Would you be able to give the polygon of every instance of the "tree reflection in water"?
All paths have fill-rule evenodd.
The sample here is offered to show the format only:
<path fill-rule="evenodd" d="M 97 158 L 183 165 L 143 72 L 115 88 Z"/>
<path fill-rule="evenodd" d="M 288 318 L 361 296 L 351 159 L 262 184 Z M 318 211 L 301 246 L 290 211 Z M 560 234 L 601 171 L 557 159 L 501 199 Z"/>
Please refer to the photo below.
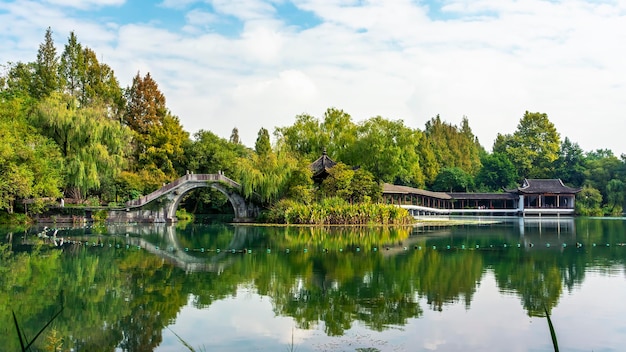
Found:
<path fill-rule="evenodd" d="M 462 301 L 468 310 L 485 271 L 492 270 L 501 292 L 516 295 L 529 316 L 544 316 L 556 306 L 564 290 L 570 291 L 583 280 L 587 266 L 624 266 L 624 247 L 592 245 L 626 242 L 615 225 L 578 220 L 577 227 L 586 230 L 577 236 L 572 229 L 563 229 L 504 226 L 441 228 L 348 228 L 189 226 L 182 228 L 110 228 L 98 234 L 103 246 L 69 244 L 62 250 L 37 245 L 31 252 L 12 253 L 8 245 L 2 246 L 0 270 L 0 301 L 9 303 L 0 306 L 0 342 L 8 350 L 20 350 L 10 316 L 11 308 L 22 318 L 20 325 L 30 334 L 57 309 L 59 298 L 64 300 L 65 309 L 53 325 L 54 331 L 64 338 L 64 347 L 93 351 L 109 351 L 119 348 L 125 351 L 151 351 L 161 344 L 163 329 L 174 322 L 181 309 L 189 303 L 198 308 L 206 308 L 216 301 L 236 295 L 242 285 L 254 287 L 259 294 L 270 297 L 276 314 L 293 318 L 298 328 L 309 329 L 323 324 L 326 335 L 341 336 L 358 321 L 374 331 L 400 326 L 425 314 L 419 302 L 424 298 L 432 311 L 443 311 L 447 305 Z M 170 259 L 178 252 L 189 260 L 226 264 L 213 271 L 182 270 L 179 262 Z M 94 239 L 94 230 L 80 229 L 64 233 L 75 238 Z M 144 248 L 130 239 L 142 237 Z M 45 339 L 40 339 L 38 348 L 45 348 Z M 175 241 L 168 237 L 168 231 L 175 233 Z M 169 256 L 157 256 L 158 251 L 167 252 Z M 586 243 L 582 249 L 575 246 L 580 242 Z M 144 249 L 151 242 L 152 252 Z"/>

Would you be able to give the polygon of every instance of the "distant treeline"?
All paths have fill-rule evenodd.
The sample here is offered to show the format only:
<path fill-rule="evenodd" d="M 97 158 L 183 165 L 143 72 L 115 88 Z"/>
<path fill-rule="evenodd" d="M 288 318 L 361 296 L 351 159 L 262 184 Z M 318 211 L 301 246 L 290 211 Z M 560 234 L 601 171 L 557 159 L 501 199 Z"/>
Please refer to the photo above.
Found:
<path fill-rule="evenodd" d="M 257 194 L 270 207 L 282 199 L 308 204 L 334 196 L 349 202 L 377 202 L 380 198 L 381 184 L 385 182 L 441 191 L 497 191 L 516 186 L 525 178 L 560 178 L 566 185 L 583 188 L 577 200 L 579 214 L 619 214 L 623 210 L 626 178 L 626 156 L 617 157 L 609 150 L 583 151 L 578 144 L 560 135 L 545 113 L 525 112 L 513 134 L 499 134 L 490 153 L 481 146 L 464 116 L 459 126 L 443 121 L 438 115 L 429 120 L 423 130 L 410 128 L 401 120 L 392 120 L 379 116 L 357 123 L 344 110 L 329 108 L 321 118 L 304 114 L 296 116 L 292 126 L 275 127 L 273 144 L 268 129 L 260 128 L 254 148 L 242 146 L 236 126 L 227 140 L 205 129 L 191 136 L 183 128 L 179 119 L 167 108 L 166 99 L 149 73 L 137 73 L 129 87 L 121 88 L 112 68 L 98 61 L 96 52 L 80 43 L 73 31 L 59 55 L 49 28 L 33 62 L 8 62 L 0 78 L 0 210 L 8 213 L 41 211 L 45 205 L 43 199 L 67 198 L 93 204 L 115 204 L 144 195 L 189 171 L 196 173 L 224 173 L 242 184 L 245 195 Z M 225 197 L 215 191 L 201 190 L 191 193 L 183 206 L 194 212 L 211 212 L 229 206 Z M 339 164 L 322 184 L 313 184 L 309 166 L 324 150 Z M 33 200 L 26 208 L 22 203 L 25 199 Z"/>

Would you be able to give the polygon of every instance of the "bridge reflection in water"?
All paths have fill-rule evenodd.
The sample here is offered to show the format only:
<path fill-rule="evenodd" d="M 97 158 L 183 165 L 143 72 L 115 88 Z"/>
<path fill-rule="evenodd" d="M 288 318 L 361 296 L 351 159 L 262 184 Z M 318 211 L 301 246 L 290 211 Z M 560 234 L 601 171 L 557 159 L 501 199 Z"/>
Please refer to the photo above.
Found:
<path fill-rule="evenodd" d="M 451 243 L 461 239 L 451 234 L 458 232 L 448 226 L 427 225 L 392 229 L 375 227 L 360 230 L 353 228 L 270 228 L 250 226 L 224 226 L 219 234 L 214 230 L 203 230 L 191 235 L 196 242 L 191 244 L 184 231 L 171 224 L 110 225 L 107 229 L 108 235 L 123 236 L 127 244 L 139 247 L 162 258 L 187 272 L 210 272 L 221 273 L 238 259 L 238 256 L 252 252 L 276 250 L 288 253 L 290 249 L 295 252 L 368 252 L 380 251 L 385 258 L 424 246 L 426 242 L 441 241 Z M 471 235 L 462 239 L 465 244 L 459 243 L 455 245 L 442 247 L 450 249 L 463 249 L 476 248 L 475 240 L 484 236 L 484 227 L 498 227 L 498 238 L 493 238 L 488 245 L 492 248 L 502 247 L 506 248 L 519 247 L 529 250 L 544 248 L 562 248 L 577 244 L 574 218 L 543 218 L 537 219 L 521 218 L 493 218 L 481 217 L 476 219 L 482 226 L 472 226 Z M 461 220 L 467 221 L 468 217 L 462 217 Z M 220 236 L 219 244 L 214 241 Z"/>
<path fill-rule="evenodd" d="M 223 249 L 211 250 L 216 252 L 209 257 L 205 256 L 195 256 L 190 253 L 197 252 L 203 253 L 211 251 L 209 249 L 201 248 L 186 248 L 181 245 L 177 233 L 177 229 L 175 225 L 167 224 L 149 225 L 108 226 L 107 230 L 108 234 L 126 236 L 127 245 L 137 246 L 164 259 L 187 272 L 211 272 L 220 273 L 234 262 L 233 253 L 241 253 L 246 243 L 254 234 L 249 232 L 246 227 L 232 227 L 232 237 L 227 247 Z M 161 246 L 152 242 L 147 238 L 154 238 L 155 235 L 160 241 Z"/>

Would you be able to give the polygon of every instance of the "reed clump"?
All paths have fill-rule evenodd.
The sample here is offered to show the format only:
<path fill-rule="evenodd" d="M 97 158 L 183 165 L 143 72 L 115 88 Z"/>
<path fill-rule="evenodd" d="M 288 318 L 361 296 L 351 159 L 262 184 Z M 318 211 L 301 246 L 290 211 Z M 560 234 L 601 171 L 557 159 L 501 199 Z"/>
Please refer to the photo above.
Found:
<path fill-rule="evenodd" d="M 265 212 L 261 218 L 262 222 L 282 224 L 315 225 L 367 225 L 371 224 L 394 225 L 404 225 L 415 222 L 407 210 L 393 205 L 378 203 L 349 203 L 339 198 L 328 198 L 320 202 L 309 204 L 302 203 L 290 200 L 282 200 L 275 204 L 269 211 Z"/>

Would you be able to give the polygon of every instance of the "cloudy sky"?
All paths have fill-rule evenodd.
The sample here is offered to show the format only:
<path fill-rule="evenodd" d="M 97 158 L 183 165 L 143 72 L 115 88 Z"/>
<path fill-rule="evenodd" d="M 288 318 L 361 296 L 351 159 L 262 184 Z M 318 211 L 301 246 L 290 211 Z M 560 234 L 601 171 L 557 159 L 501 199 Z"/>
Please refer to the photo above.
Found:
<path fill-rule="evenodd" d="M 270 129 L 293 124 L 295 116 L 304 112 L 320 118 L 328 107 L 342 108 L 357 122 L 379 115 L 389 119 L 402 119 L 409 126 L 423 130 L 426 121 L 438 114 L 446 121 L 458 125 L 464 115 L 483 146 L 490 150 L 497 133 L 512 134 L 525 111 L 547 113 L 563 138 L 568 137 L 587 151 L 608 147 L 617 155 L 626 152 L 626 85 L 626 1 L 530 0 L 181 0 L 138 1 L 118 0 L 21 0 L 0 2 L 0 63 L 35 60 L 38 46 L 43 40 L 46 28 L 51 26 L 59 54 L 72 30 L 83 45 L 94 49 L 100 60 L 113 68 L 123 88 L 130 84 L 134 74 L 150 72 L 167 98 L 167 105 L 191 134 L 203 128 L 226 138 L 236 126 L 245 144 L 252 146 L 260 127 Z"/>

